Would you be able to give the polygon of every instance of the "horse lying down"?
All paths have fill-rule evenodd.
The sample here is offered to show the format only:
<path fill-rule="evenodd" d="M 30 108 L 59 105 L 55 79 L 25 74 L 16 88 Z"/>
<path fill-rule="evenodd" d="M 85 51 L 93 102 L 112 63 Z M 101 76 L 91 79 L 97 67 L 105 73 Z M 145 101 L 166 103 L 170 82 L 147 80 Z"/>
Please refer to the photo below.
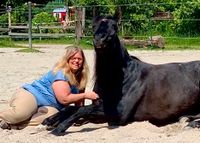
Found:
<path fill-rule="evenodd" d="M 108 125 L 125 125 L 131 122 L 148 120 L 150 122 L 158 126 L 165 125 L 176 121 L 183 116 L 188 116 L 188 125 L 194 127 L 199 127 L 200 123 L 198 119 L 200 119 L 200 61 L 194 61 L 182 63 L 172 63 L 156 65 L 146 63 L 133 56 L 131 56 L 120 42 L 117 34 L 118 30 L 117 21 L 117 17 L 106 16 L 102 16 L 95 19 L 93 24 L 94 36 L 95 63 L 95 81 L 94 90 L 101 98 L 89 106 L 80 107 L 68 106 L 56 114 L 44 120 L 42 124 L 50 127 L 54 127 L 52 134 L 59 135 L 80 119 L 84 119 L 94 123 L 108 123 Z"/>

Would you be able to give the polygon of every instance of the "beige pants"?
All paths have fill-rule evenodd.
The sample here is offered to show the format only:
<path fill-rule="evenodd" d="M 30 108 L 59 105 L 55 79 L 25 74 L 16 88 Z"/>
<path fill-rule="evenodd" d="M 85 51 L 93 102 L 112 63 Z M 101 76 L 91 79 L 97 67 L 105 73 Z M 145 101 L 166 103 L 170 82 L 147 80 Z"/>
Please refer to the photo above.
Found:
<path fill-rule="evenodd" d="M 22 126 L 34 126 L 38 125 L 42 123 L 44 119 L 58 112 L 59 111 L 55 108 L 50 106 L 46 106 L 40 107 L 38 108 L 35 97 L 29 92 L 22 88 L 17 91 L 17 92 L 11 99 L 9 108 L 1 112 L 0 113 L 0 120 L 2 119 L 6 121 L 7 123 L 12 125 L 14 124 Z"/>

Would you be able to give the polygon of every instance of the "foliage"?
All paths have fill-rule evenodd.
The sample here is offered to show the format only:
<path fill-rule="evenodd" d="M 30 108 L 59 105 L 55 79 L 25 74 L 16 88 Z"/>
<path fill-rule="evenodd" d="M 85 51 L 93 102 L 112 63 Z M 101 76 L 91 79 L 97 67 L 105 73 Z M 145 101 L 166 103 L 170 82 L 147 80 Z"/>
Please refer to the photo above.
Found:
<path fill-rule="evenodd" d="M 0 26 L 3 27 L 8 27 L 8 14 L 7 13 L 5 14 L 0 15 Z"/>
<path fill-rule="evenodd" d="M 15 44 L 11 41 L 8 39 L 1 39 L 0 42 L 0 47 L 3 48 L 11 47 L 15 47 Z"/>
<path fill-rule="evenodd" d="M 28 19 L 28 9 L 27 5 L 21 5 L 23 6 L 19 6 L 13 9 L 12 8 L 11 17 L 11 21 L 13 24 L 20 23 L 27 23 Z"/>
<path fill-rule="evenodd" d="M 55 20 L 55 19 L 52 14 L 50 14 L 46 12 L 42 12 L 34 16 L 34 18 L 32 20 L 33 25 L 35 25 L 35 26 L 39 24 L 40 25 L 42 25 L 44 23 L 49 25 L 53 25 L 53 24 Z"/>
<path fill-rule="evenodd" d="M 39 26 L 48 26 L 46 25 L 50 26 L 54 25 L 55 19 L 52 14 L 50 14 L 46 12 L 42 12 L 40 13 L 35 15 L 33 19 L 32 18 L 32 22 L 33 26 L 37 26 L 39 29 Z M 43 29 L 39 32 L 46 33 L 53 33 L 55 32 L 51 29 Z M 35 30 L 38 32 L 40 31 Z"/>
<path fill-rule="evenodd" d="M 192 0 L 184 3 L 178 8 L 173 12 L 176 20 L 174 24 L 174 30 L 180 35 L 188 35 L 192 36 L 199 35 L 200 31 L 200 21 L 199 23 L 200 17 L 200 0 Z"/>
<path fill-rule="evenodd" d="M 28 19 L 27 14 L 27 6 L 21 5 L 23 6 L 19 6 L 16 8 L 12 9 L 11 14 L 11 20 L 12 24 L 16 25 L 14 24 L 19 23 L 26 23 Z M 4 13 L 1 15 L 0 16 L 0 22 L 2 27 L 8 26 L 8 13 L 4 12 L 6 13 Z"/>
<path fill-rule="evenodd" d="M 49 2 L 48 2 L 44 8 L 45 11 L 51 13 L 52 13 L 52 11 L 56 8 L 63 8 L 65 6 L 64 3 L 54 2 L 55 1 L 51 1 Z"/>
<path fill-rule="evenodd" d="M 76 4 L 79 6 L 86 6 L 87 11 L 86 9 L 87 20 L 88 19 L 92 19 L 95 15 L 96 14 L 100 15 L 107 14 L 107 15 L 109 14 L 113 14 L 114 12 L 114 7 L 115 9 L 114 3 L 110 0 L 111 1 L 107 0 L 100 0 L 102 1 L 96 0 L 89 0 L 91 1 L 85 0 L 80 0 L 79 3 Z M 95 13 L 96 12 L 98 13 Z"/>
<path fill-rule="evenodd" d="M 46 0 L 42 1 L 36 0 L 31 1 L 42 5 L 33 7 L 33 25 L 36 26 L 43 23 L 53 24 L 54 20 L 53 16 L 51 14 L 54 8 L 68 6 L 77 6 L 86 8 L 86 20 L 84 32 L 85 36 L 91 36 L 92 32 L 91 28 L 92 18 L 96 15 L 109 14 L 113 14 L 117 6 L 121 7 L 122 16 L 120 26 L 120 31 L 122 36 L 128 36 L 132 38 L 138 36 L 143 36 L 147 37 L 153 35 L 161 35 L 166 37 L 173 36 L 188 36 L 192 37 L 196 36 L 200 36 L 200 0 L 175 0 L 177 1 L 171 0 L 100 0 L 102 1 L 96 0 L 57 0 L 52 1 Z M 24 0 L 1 0 L 1 6 L 5 6 L 11 4 L 13 5 L 13 9 L 11 15 L 13 24 L 19 23 L 23 23 L 27 24 L 28 18 L 28 7 L 24 4 L 28 1 Z M 162 18 L 155 20 L 155 17 L 158 12 L 169 12 L 173 15 L 171 19 L 162 19 Z M 6 27 L 8 22 L 7 18 L 7 13 L 0 15 L 0 22 L 2 27 Z M 53 30 L 43 30 L 42 33 L 49 32 L 51 33 L 56 32 L 62 32 L 57 29 Z"/>
<path fill-rule="evenodd" d="M 28 1 L 26 0 L 2 0 L 4 1 L 0 0 L 2 1 L 2 5 L 5 6 L 11 5 L 14 9 L 15 8 L 19 6 L 21 6 L 27 4 Z M 49 2 L 50 1 L 52 0 L 41 0 L 43 1 L 39 0 L 31 0 L 32 3 L 36 3 L 45 4 Z"/>

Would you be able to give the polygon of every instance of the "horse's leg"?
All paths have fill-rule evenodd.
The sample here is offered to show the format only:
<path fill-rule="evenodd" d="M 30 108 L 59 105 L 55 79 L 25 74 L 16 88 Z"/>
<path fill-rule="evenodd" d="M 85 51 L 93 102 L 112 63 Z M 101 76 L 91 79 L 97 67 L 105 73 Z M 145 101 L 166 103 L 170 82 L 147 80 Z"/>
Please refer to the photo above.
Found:
<path fill-rule="evenodd" d="M 137 87 L 137 84 L 135 88 L 129 88 L 131 89 L 135 89 L 134 93 L 133 91 L 127 91 L 126 93 L 121 100 L 118 105 L 117 108 L 119 115 L 119 123 L 117 124 L 121 125 L 125 125 L 129 119 L 130 115 L 133 114 L 134 111 L 137 107 L 140 102 L 144 96 L 142 93 L 143 93 L 143 89 L 139 87 Z M 113 125 L 111 124 L 113 123 L 109 124 L 109 125 Z"/>
<path fill-rule="evenodd" d="M 45 119 L 42 123 L 42 125 L 47 125 L 48 127 L 46 128 L 52 129 L 50 128 L 55 127 L 60 123 L 76 112 L 80 107 L 76 106 L 66 106 L 66 107 L 62 109 L 62 110 L 51 116 Z"/>
<path fill-rule="evenodd" d="M 188 125 L 187 126 L 194 128 L 199 128 L 200 126 L 200 114 L 195 115 L 183 116 L 187 118 Z"/>
<path fill-rule="evenodd" d="M 76 122 L 81 118 L 83 118 L 89 121 L 89 122 L 98 123 L 106 122 L 106 118 L 103 110 L 103 106 L 102 103 L 99 107 L 99 105 L 91 105 L 80 107 L 77 112 L 73 114 L 68 118 L 58 125 L 52 132 L 54 135 L 60 135 L 60 133 L 64 132 L 66 130 L 72 125 Z"/>

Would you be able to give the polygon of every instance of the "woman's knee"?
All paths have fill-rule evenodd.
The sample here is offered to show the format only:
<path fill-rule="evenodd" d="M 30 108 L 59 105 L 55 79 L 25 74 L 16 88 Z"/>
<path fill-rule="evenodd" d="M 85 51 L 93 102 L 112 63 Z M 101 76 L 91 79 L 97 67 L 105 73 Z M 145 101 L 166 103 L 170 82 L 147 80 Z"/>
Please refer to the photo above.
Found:
<path fill-rule="evenodd" d="M 38 108 L 38 113 L 45 114 L 54 114 L 58 112 L 58 111 L 55 107 L 47 106 L 43 106 Z"/>
<path fill-rule="evenodd" d="M 29 125 L 33 126 L 31 125 L 37 125 L 42 123 L 44 119 L 45 119 L 58 112 L 59 111 L 55 108 L 50 106 L 41 106 L 43 107 L 39 107 L 37 112 L 33 115 L 29 123 Z"/>
<path fill-rule="evenodd" d="M 4 114 L 3 113 L 1 118 L 7 122 L 7 123 L 12 124 L 16 124 L 24 121 L 28 119 L 33 115 L 29 114 L 31 115 L 24 114 L 21 112 L 15 112 L 12 111 L 8 112 Z"/>

